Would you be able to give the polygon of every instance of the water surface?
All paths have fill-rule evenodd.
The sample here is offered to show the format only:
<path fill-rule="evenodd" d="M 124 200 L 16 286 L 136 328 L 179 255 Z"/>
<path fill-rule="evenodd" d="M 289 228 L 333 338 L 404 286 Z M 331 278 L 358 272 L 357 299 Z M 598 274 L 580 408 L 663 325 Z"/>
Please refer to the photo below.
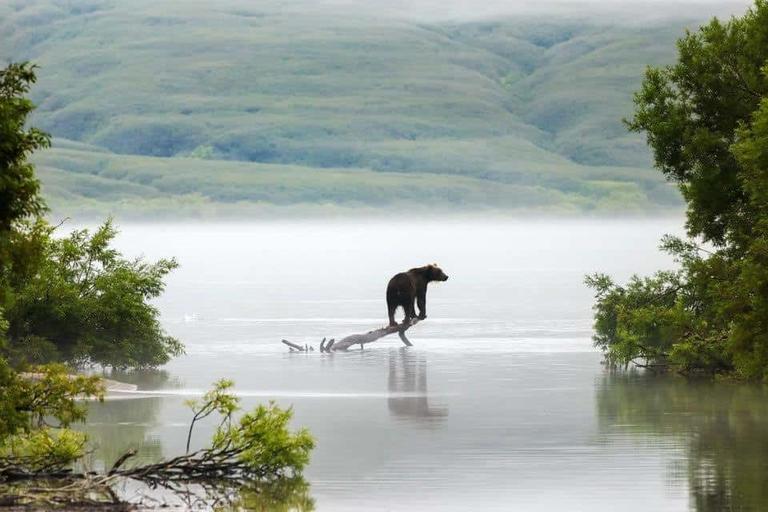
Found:
<path fill-rule="evenodd" d="M 768 471 L 766 396 L 762 388 L 608 373 L 591 343 L 591 292 L 583 284 L 583 275 L 600 269 L 620 279 L 674 265 L 655 249 L 663 232 L 680 232 L 681 219 L 644 220 L 385 222 L 380 221 L 225 224 L 124 225 L 119 244 L 126 253 L 151 257 L 176 256 L 181 264 L 158 303 L 167 330 L 186 344 L 188 354 L 169 363 L 162 375 L 121 377 L 138 381 L 141 393 L 92 406 L 90 431 L 99 448 L 93 464 L 108 464 L 128 447 L 140 446 L 143 459 L 154 459 L 183 452 L 189 415 L 182 401 L 201 394 L 219 377 L 232 378 L 246 407 L 271 399 L 295 409 L 295 425 L 307 426 L 318 440 L 307 475 L 309 503 L 319 510 L 537 510 L 601 511 L 758 510 L 768 505 L 768 491 L 762 490 Z M 414 347 L 404 348 L 396 335 L 347 354 L 289 353 L 280 338 L 315 345 L 324 337 L 340 337 L 386 324 L 385 287 L 391 274 L 430 262 L 439 262 L 451 280 L 429 287 L 427 320 L 408 332 Z M 194 445 L 201 446 L 211 433 L 212 423 L 196 430 Z"/>

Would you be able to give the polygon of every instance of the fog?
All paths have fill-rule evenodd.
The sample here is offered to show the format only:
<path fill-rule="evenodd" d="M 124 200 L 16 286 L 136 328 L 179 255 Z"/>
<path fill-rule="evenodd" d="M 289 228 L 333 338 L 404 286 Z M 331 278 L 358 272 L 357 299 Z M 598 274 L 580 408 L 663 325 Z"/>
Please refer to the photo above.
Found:
<path fill-rule="evenodd" d="M 332 15 L 348 17 L 389 17 L 428 22 L 456 22 L 493 19 L 515 16 L 559 15 L 580 19 L 584 18 L 633 24 L 672 19 L 697 20 L 714 16 L 726 17 L 742 13 L 754 2 L 747 0 L 676 0 L 672 1 L 654 0 L 645 1 L 641 0 L 624 1 L 620 0 L 491 0 L 479 2 L 468 0 L 394 0 L 390 1 L 370 0 L 293 0 L 257 3 L 241 0 L 230 0 L 218 5 L 199 0 L 174 0 L 189 13 L 191 8 L 198 9 L 212 13 L 217 11 L 224 12 L 234 8 L 241 11 L 294 13 L 298 15 Z"/>
<path fill-rule="evenodd" d="M 479 2 L 468 0 L 395 0 L 386 2 L 375 0 L 320 0 L 308 3 L 313 6 L 337 10 L 346 14 L 382 15 L 431 21 L 465 21 L 524 15 L 540 15 L 555 14 L 578 18 L 592 18 L 630 23 L 657 21 L 674 18 L 691 19 L 714 16 L 729 16 L 743 13 L 753 2 L 746 0 L 719 1 L 715 0 L 676 0 L 672 1 L 654 0 L 647 1 L 637 0 L 630 1 L 618 0 L 546 0 L 542 1 L 524 0 L 491 0 Z M 298 1 L 297 5 L 308 6 Z"/>

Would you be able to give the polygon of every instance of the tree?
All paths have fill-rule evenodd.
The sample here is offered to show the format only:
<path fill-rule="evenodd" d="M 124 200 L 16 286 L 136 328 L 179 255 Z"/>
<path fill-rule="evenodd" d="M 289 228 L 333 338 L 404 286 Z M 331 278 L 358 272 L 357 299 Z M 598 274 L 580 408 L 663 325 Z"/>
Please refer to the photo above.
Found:
<path fill-rule="evenodd" d="M 0 346 L 2 346 L 3 336 L 8 324 L 3 317 L 3 305 L 7 303 L 7 282 L 9 278 L 8 264 L 13 257 L 12 239 L 12 227 L 16 221 L 35 215 L 41 215 L 45 210 L 45 204 L 39 194 L 39 182 L 34 175 L 34 167 L 26 160 L 33 151 L 50 145 L 48 135 L 34 128 L 26 128 L 27 117 L 35 106 L 25 96 L 31 86 L 36 80 L 35 67 L 28 63 L 10 64 L 0 71 Z"/>
<path fill-rule="evenodd" d="M 0 72 L 0 238 L 9 231 L 14 222 L 21 219 L 42 214 L 45 210 L 45 204 L 39 194 L 40 184 L 34 174 L 34 169 L 27 159 L 35 150 L 49 146 L 50 136 L 35 128 L 26 128 L 27 117 L 35 107 L 25 95 L 36 81 L 35 66 L 25 63 L 11 64 Z"/>
<path fill-rule="evenodd" d="M 632 362 L 654 367 L 673 367 L 684 372 L 736 373 L 747 379 L 768 379 L 768 1 L 759 0 L 743 17 L 722 23 L 716 19 L 678 41 L 678 63 L 664 68 L 648 68 L 641 90 L 635 95 L 636 114 L 628 123 L 631 130 L 645 132 L 658 168 L 679 187 L 687 203 L 687 240 L 666 236 L 661 247 L 675 256 L 681 269 L 674 272 L 660 272 L 649 278 L 634 277 L 626 287 L 614 284 L 609 277 L 597 273 L 586 280 L 596 291 L 596 345 L 604 349 L 610 361 L 625 364 Z"/>
<path fill-rule="evenodd" d="M 78 230 L 63 238 L 54 235 L 56 228 L 40 217 L 46 210 L 29 156 L 36 150 L 48 146 L 50 136 L 34 128 L 26 128 L 27 117 L 35 106 L 25 97 L 36 80 L 35 67 L 27 63 L 12 64 L 0 71 L 0 350 L 15 364 L 61 361 L 126 368 L 158 366 L 182 352 L 182 344 L 164 333 L 159 321 L 159 312 L 148 302 L 163 292 L 165 276 L 177 266 L 175 260 L 160 260 L 154 263 L 124 258 L 110 246 L 117 233 L 109 220 L 91 234 L 88 230 Z"/>
<path fill-rule="evenodd" d="M 724 24 L 716 18 L 695 33 L 689 33 L 678 41 L 678 60 L 676 64 L 663 68 L 649 68 L 640 90 L 635 96 L 636 112 L 628 124 L 631 130 L 645 133 L 654 156 L 656 166 L 670 179 L 677 183 L 688 205 L 688 232 L 716 245 L 738 249 L 750 240 L 755 211 L 743 182 L 742 168 L 732 150 L 740 126 L 749 121 L 768 91 L 768 79 L 764 67 L 768 59 L 768 5 L 765 0 L 757 0 L 754 7 L 741 18 L 735 18 Z"/>

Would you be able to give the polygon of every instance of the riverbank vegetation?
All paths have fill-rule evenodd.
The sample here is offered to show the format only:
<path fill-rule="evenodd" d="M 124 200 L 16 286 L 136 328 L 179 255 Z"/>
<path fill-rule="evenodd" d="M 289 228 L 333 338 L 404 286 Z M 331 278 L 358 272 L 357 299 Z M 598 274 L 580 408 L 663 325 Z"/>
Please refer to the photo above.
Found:
<path fill-rule="evenodd" d="M 117 233 L 109 220 L 94 231 L 76 230 L 63 237 L 43 218 L 46 208 L 30 157 L 34 151 L 48 146 L 49 135 L 26 124 L 34 106 L 26 96 L 36 79 L 34 66 L 22 62 L 0 70 L 0 487 L 0 505 L 68 506 L 126 505 L 112 487 L 121 479 L 131 479 L 153 488 L 161 487 L 203 500 L 222 498 L 209 495 L 223 486 L 230 500 L 245 499 L 231 494 L 244 484 L 252 485 L 288 478 L 294 484 L 280 483 L 279 488 L 303 488 L 301 503 L 311 507 L 299 478 L 315 442 L 306 430 L 289 431 L 292 412 L 270 403 L 243 413 L 229 381 L 220 381 L 199 402 L 189 403 L 194 413 L 189 436 L 197 420 L 215 414 L 221 419 L 208 446 L 188 454 L 165 460 L 131 466 L 132 450 L 122 454 L 107 472 L 96 472 L 82 468 L 88 447 L 86 434 L 71 428 L 73 423 L 86 421 L 85 400 L 104 400 L 105 388 L 99 376 L 73 375 L 73 370 L 94 365 L 119 369 L 157 367 L 184 350 L 180 342 L 162 332 L 158 310 L 148 302 L 163 292 L 163 278 L 177 265 L 173 259 L 154 262 L 126 259 L 110 245 Z M 205 491 L 203 497 L 189 492 L 189 484 Z"/>
<path fill-rule="evenodd" d="M 616 284 L 606 275 L 598 274 L 588 277 L 586 282 L 596 290 L 595 344 L 604 350 L 609 361 L 623 365 L 633 363 L 656 368 L 672 368 L 687 373 L 731 374 L 746 379 L 768 380 L 768 1 L 758 0 L 744 16 L 724 23 L 716 19 L 678 41 L 678 60 L 668 67 L 648 69 L 641 88 L 635 97 L 636 111 L 628 123 L 630 130 L 645 133 L 654 155 L 656 167 L 671 181 L 677 184 L 687 204 L 687 239 L 665 237 L 661 246 L 679 261 L 678 270 L 662 271 L 648 277 L 634 277 L 625 285 Z"/>
<path fill-rule="evenodd" d="M 312 510 L 300 473 L 308 462 L 315 441 L 305 428 L 291 433 L 288 425 L 293 413 L 274 404 L 260 405 L 249 412 L 243 413 L 230 381 L 219 381 L 200 400 L 188 403 L 193 413 L 189 431 L 191 438 L 196 421 L 215 413 L 219 420 L 209 445 L 190 453 L 188 439 L 187 454 L 148 463 L 128 464 L 137 452 L 130 450 L 122 454 L 107 471 L 98 472 L 82 468 L 88 446 L 85 434 L 70 428 L 72 422 L 86 420 L 85 398 L 104 400 L 104 389 L 100 378 L 91 376 L 71 376 L 63 365 L 48 365 L 36 368 L 36 373 L 21 375 L 12 371 L 0 359 L 0 475 L 1 505 L 91 506 L 102 505 L 130 505 L 113 488 L 127 478 L 149 490 L 161 488 L 188 501 L 237 501 L 241 498 L 239 486 L 298 490 L 305 507 L 301 510 Z M 288 502 L 297 498 L 292 491 L 283 496 Z"/>

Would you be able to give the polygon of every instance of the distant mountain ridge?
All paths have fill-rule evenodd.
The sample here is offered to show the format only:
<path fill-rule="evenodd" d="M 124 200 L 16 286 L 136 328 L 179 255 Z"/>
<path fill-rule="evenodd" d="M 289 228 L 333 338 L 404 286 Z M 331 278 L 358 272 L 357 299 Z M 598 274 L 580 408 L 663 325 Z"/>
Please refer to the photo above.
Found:
<path fill-rule="evenodd" d="M 631 93 L 639 85 L 645 65 L 672 61 L 675 40 L 687 24 L 677 21 L 637 26 L 539 16 L 456 23 L 412 21 L 317 8 L 301 2 L 176 2 L 172 0 L 100 1 L 31 0 L 0 5 L 0 60 L 32 60 L 41 66 L 33 98 L 39 106 L 33 123 L 55 135 L 55 147 L 38 157 L 40 172 L 54 208 L 65 211 L 83 208 L 96 212 L 184 206 L 184 211 L 249 205 L 320 205 L 381 207 L 407 205 L 558 211 L 649 211 L 679 206 L 677 192 L 650 169 L 649 154 L 641 137 L 627 133 L 620 120 L 631 113 Z"/>

